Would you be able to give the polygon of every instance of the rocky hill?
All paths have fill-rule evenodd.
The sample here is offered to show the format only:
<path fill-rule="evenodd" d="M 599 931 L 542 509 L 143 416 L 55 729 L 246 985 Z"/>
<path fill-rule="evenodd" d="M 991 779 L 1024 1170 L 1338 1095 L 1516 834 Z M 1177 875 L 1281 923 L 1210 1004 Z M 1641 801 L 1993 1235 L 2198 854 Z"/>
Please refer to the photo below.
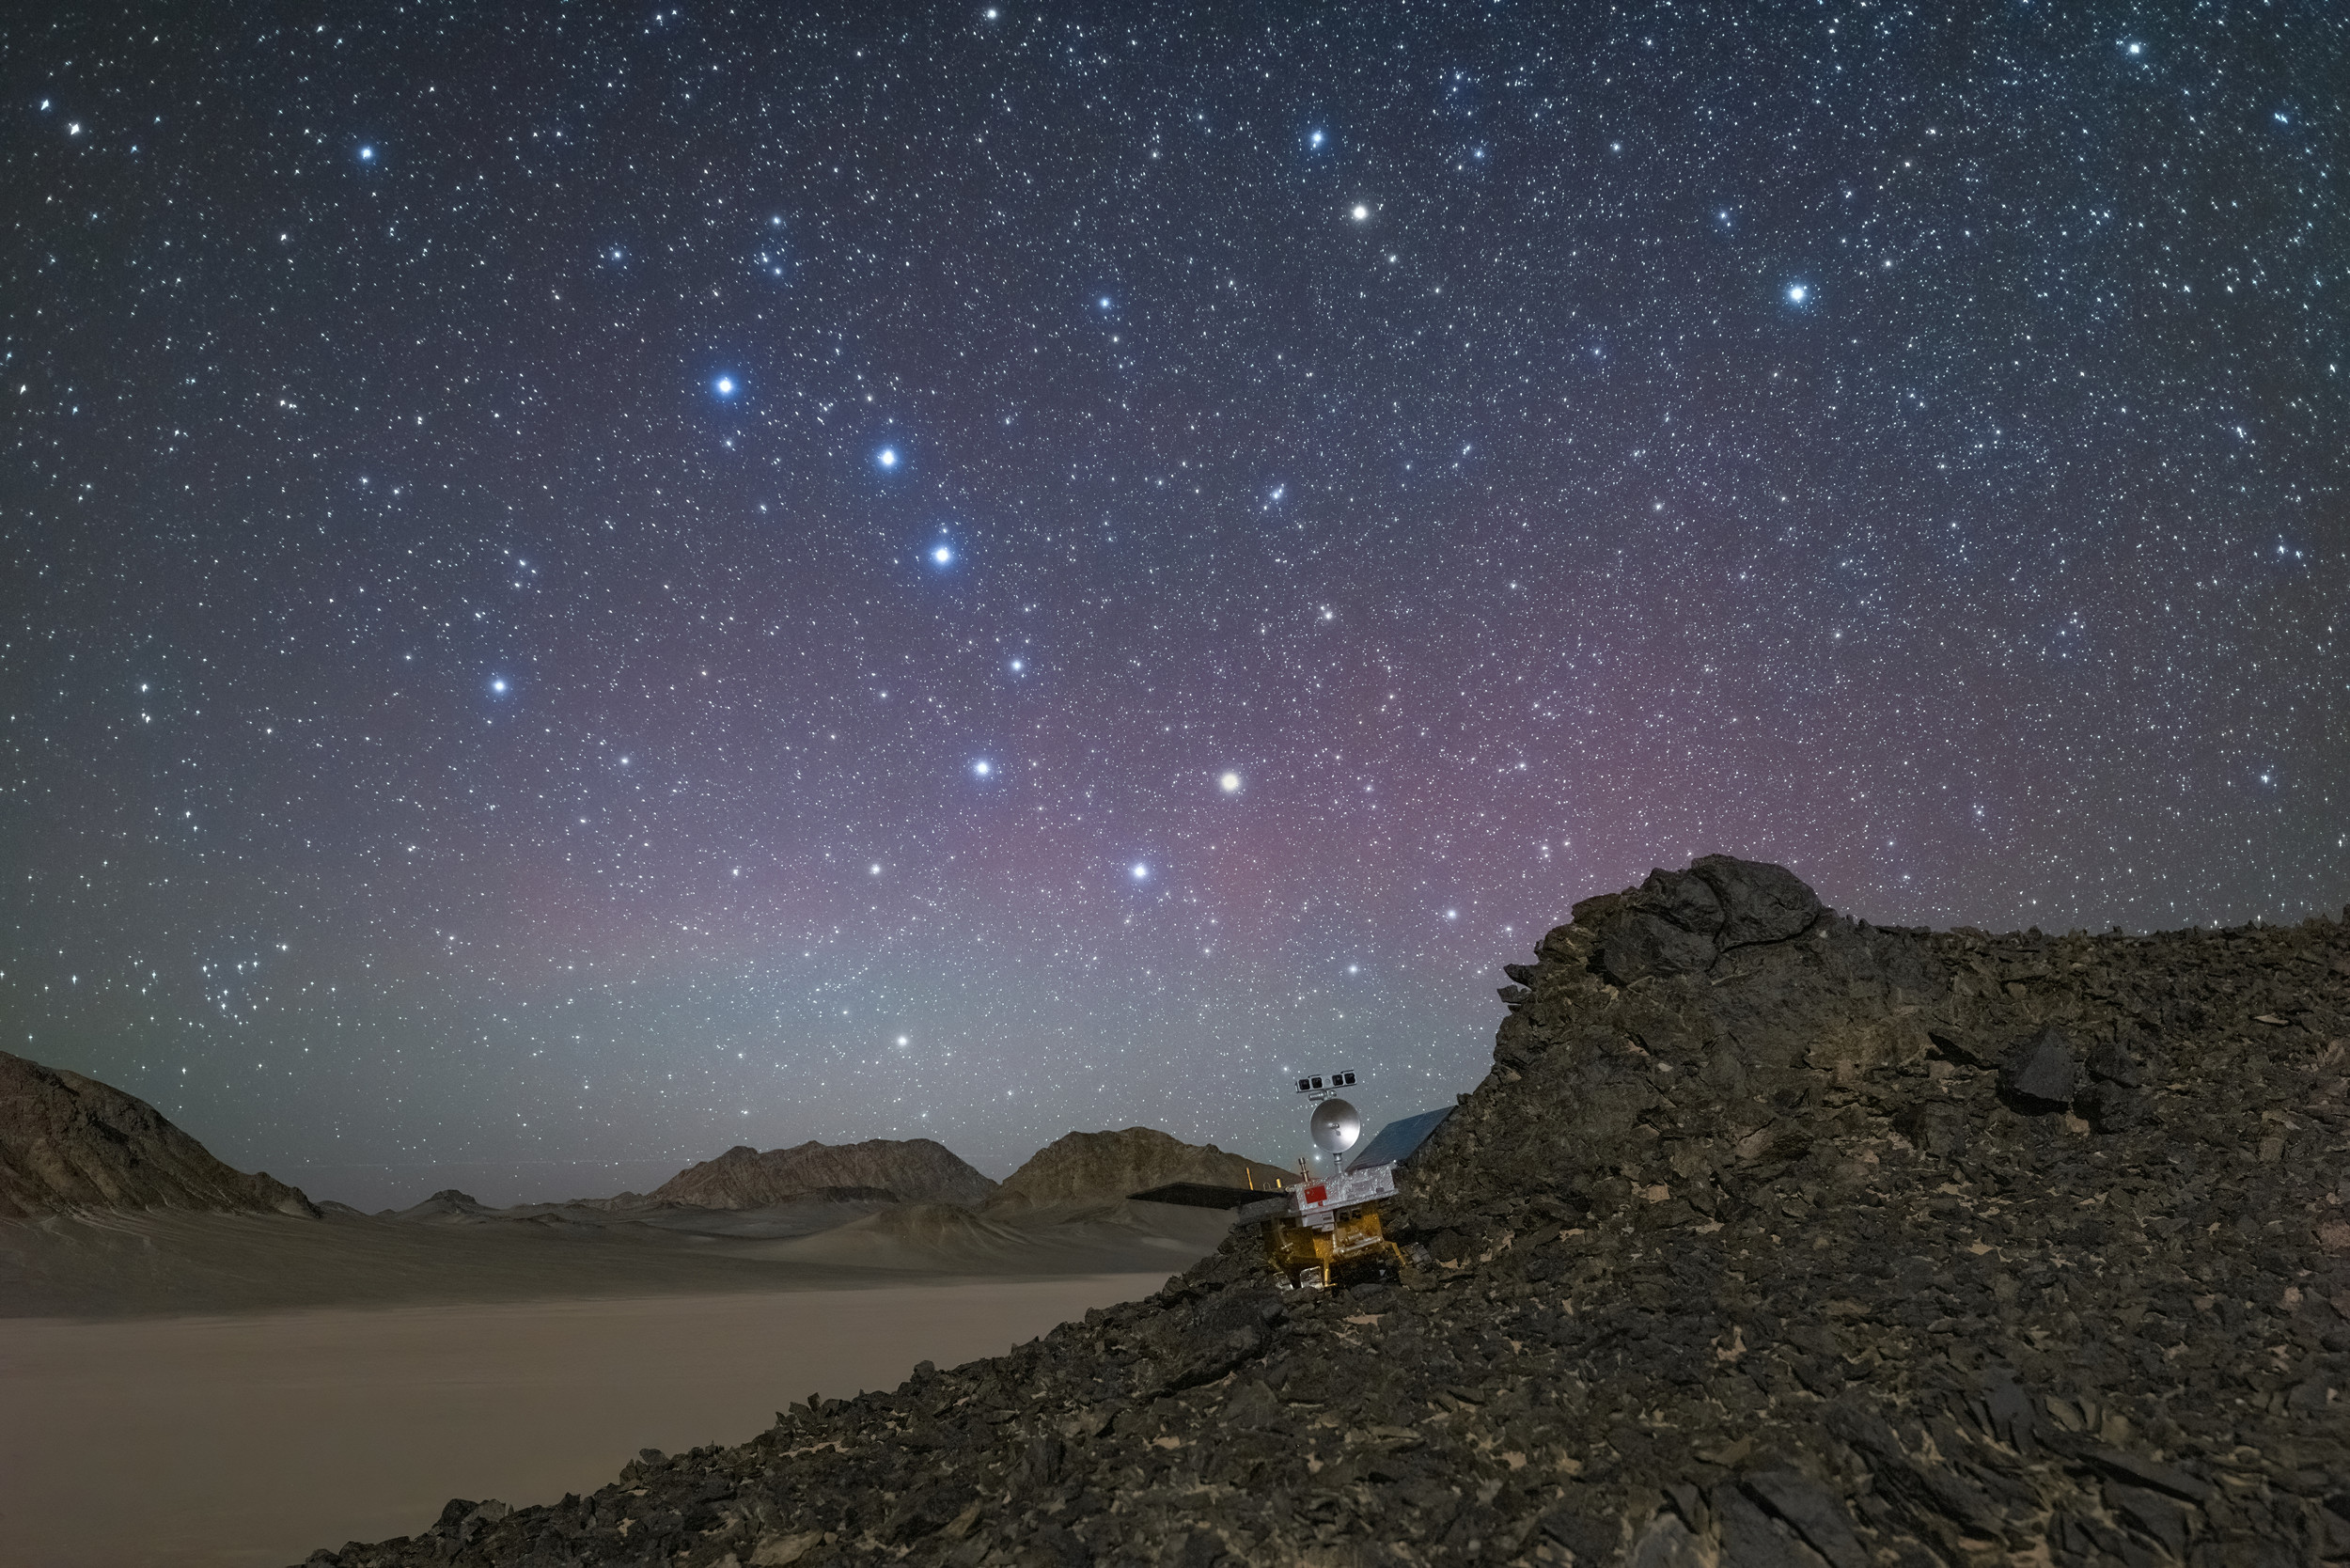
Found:
<path fill-rule="evenodd" d="M 721 1209 L 761 1208 L 825 1188 L 884 1189 L 902 1201 L 972 1205 L 982 1201 L 997 1189 L 995 1184 L 933 1139 L 875 1140 L 832 1147 L 816 1141 L 764 1152 L 741 1145 L 713 1159 L 692 1166 L 647 1196 L 648 1201 Z"/>
<path fill-rule="evenodd" d="M 314 1558 L 349 1568 L 434 1562 L 913 1563 L 1512 1562 L 1668 1568 L 2350 1561 L 2350 932 L 2334 922 L 2139 936 L 1885 930 L 1832 914 L 1779 869 L 1716 857 L 1584 904 L 1511 975 L 1493 1070 L 1424 1150 L 1392 1215 L 1412 1263 L 1400 1281 L 1318 1292 L 1277 1290 L 1246 1231 L 1151 1299 L 1096 1313 L 1002 1356 L 816 1408 L 796 1404 L 750 1444 L 641 1459 L 594 1496 L 519 1510 L 456 1500 L 422 1536 Z"/>
<path fill-rule="evenodd" d="M 1126 1197 L 1133 1193 L 1180 1181 L 1237 1187 L 1253 1184 L 1263 1188 L 1295 1181 L 1294 1173 L 1207 1145 L 1191 1145 L 1155 1129 L 1136 1126 L 1122 1131 L 1066 1134 L 1030 1157 L 986 1201 L 990 1209 Z"/>
<path fill-rule="evenodd" d="M 270 1211 L 316 1217 L 319 1212 L 299 1190 L 261 1174 L 243 1174 L 223 1163 L 149 1105 L 101 1082 L 0 1051 L 0 1218 L 20 1218 L 81 1210 L 159 1208 L 223 1212 Z"/>

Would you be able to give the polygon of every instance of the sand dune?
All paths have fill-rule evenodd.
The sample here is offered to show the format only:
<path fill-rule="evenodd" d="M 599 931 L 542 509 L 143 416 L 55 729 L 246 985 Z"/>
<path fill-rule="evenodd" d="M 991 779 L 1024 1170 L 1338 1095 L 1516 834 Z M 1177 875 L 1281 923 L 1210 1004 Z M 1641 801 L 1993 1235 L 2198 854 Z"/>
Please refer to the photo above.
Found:
<path fill-rule="evenodd" d="M 574 1205 L 496 1211 L 452 1200 L 417 1206 L 408 1218 L 140 1211 L 56 1215 L 0 1226 L 0 1566 L 289 1564 L 320 1544 L 420 1531 L 452 1495 L 527 1504 L 602 1485 L 639 1449 L 744 1440 L 792 1400 L 896 1386 L 920 1359 L 949 1366 L 1033 1337 L 1090 1308 L 1143 1294 L 1215 1246 L 1230 1220 L 1224 1213 L 1119 1201 L 1042 1206 L 1006 1221 L 948 1205 L 804 1202 L 737 1211 L 650 1209 L 605 1213 Z"/>
<path fill-rule="evenodd" d="M 0 1430 L 0 1564 L 9 1568 L 272 1568 L 299 1561 L 318 1544 L 412 1533 L 430 1524 L 451 1495 L 527 1504 L 603 1485 L 643 1446 L 675 1449 L 750 1437 L 791 1400 L 894 1387 L 923 1358 L 947 1366 L 1002 1351 L 1090 1308 L 1148 1294 L 1177 1265 L 1144 1274 L 569 1301 L 463 1305 L 109 1323 L 13 1322 L 0 1340 L 0 1380 L 9 1415 Z"/>
<path fill-rule="evenodd" d="M 333 1216 L 319 1221 L 269 1214 L 227 1215 L 146 1211 L 62 1216 L 0 1225 L 0 1317 L 122 1317 L 226 1313 L 338 1306 L 379 1306 L 760 1291 L 847 1282 L 855 1277 L 810 1262 L 787 1269 L 728 1251 L 727 1246 L 635 1227 L 580 1236 L 513 1223 L 477 1227 L 421 1225 Z"/>
<path fill-rule="evenodd" d="M 1224 1213 L 1124 1201 L 1045 1206 L 1005 1218 L 944 1205 L 780 1205 L 762 1211 L 645 1211 L 630 1217 L 513 1210 L 410 1221 L 337 1215 L 315 1220 L 274 1214 L 196 1214 L 175 1211 L 102 1212 L 0 1223 L 0 1317 L 120 1318 L 297 1309 L 772 1291 L 870 1283 L 873 1271 L 929 1278 L 1081 1275 L 1179 1269 L 1214 1247 L 1230 1221 Z"/>

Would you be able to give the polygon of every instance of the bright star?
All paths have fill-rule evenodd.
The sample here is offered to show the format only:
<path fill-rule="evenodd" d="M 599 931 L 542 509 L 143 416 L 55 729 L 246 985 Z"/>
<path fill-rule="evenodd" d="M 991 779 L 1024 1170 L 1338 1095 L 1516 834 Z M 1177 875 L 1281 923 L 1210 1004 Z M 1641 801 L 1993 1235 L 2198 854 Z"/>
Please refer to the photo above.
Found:
<path fill-rule="evenodd" d="M 1364 204 L 1356 204 L 1352 210 L 1352 217 L 1358 222 L 1366 221 L 1371 214 L 1369 207 Z"/>
<path fill-rule="evenodd" d="M 1309 137 L 1309 147 L 1318 148 L 1324 143 L 1324 133 L 1320 131 L 1314 131 Z"/>
<path fill-rule="evenodd" d="M 877 454 L 876 461 L 883 469 L 893 469 L 898 464 L 899 457 L 894 447 L 884 447 Z"/>
<path fill-rule="evenodd" d="M 991 762 L 984 759 L 973 762 L 972 771 L 978 776 L 983 778 L 991 776 L 993 771 Z"/>
<path fill-rule="evenodd" d="M 1101 296 L 1097 303 L 1100 309 L 1106 311 L 1112 308 L 1112 299 L 1108 296 Z"/>
<path fill-rule="evenodd" d="M 1787 290 L 1787 297 L 1790 303 L 1799 306 L 1805 303 L 1809 296 L 1809 288 L 1799 283 L 1789 287 Z"/>
<path fill-rule="evenodd" d="M 878 863 L 872 863 L 869 869 L 869 875 L 877 876 L 882 874 L 883 867 Z"/>
<path fill-rule="evenodd" d="M 1138 882 L 1147 880 L 1150 875 L 1150 867 L 1145 863 L 1137 862 L 1130 868 L 1130 875 L 1134 880 Z"/>
<path fill-rule="evenodd" d="M 720 397 L 731 397 L 736 389 L 736 383 L 729 376 L 719 376 L 714 383 L 714 389 Z"/>
<path fill-rule="evenodd" d="M 1025 667 L 1024 660 L 1014 659 L 1010 662 L 1010 669 L 1014 673 L 1021 673 Z"/>
<path fill-rule="evenodd" d="M 490 688 L 493 694 L 501 696 L 506 694 L 509 688 L 509 683 L 503 677 L 494 678 L 490 683 Z"/>
<path fill-rule="evenodd" d="M 1235 771 L 1227 771 L 1219 777 L 1219 787 L 1225 793 L 1234 793 L 1239 792 L 1243 783 L 1242 776 Z"/>
<path fill-rule="evenodd" d="M 942 567 L 950 563 L 953 557 L 951 548 L 944 543 L 932 549 L 931 557 L 935 564 Z"/>
<path fill-rule="evenodd" d="M 371 162 L 375 156 L 373 147 L 362 147 L 358 151 L 358 158 L 364 162 Z"/>

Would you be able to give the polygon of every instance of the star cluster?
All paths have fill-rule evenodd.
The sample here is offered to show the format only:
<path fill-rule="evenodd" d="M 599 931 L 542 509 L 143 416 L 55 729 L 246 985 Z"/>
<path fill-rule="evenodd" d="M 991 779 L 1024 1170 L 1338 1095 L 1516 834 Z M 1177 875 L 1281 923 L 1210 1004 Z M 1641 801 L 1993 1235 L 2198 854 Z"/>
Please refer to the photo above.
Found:
<path fill-rule="evenodd" d="M 996 1174 L 1062 1131 L 1145 1122 L 1279 1158 L 1303 1147 L 1291 1074 L 1353 1068 L 1371 1121 L 1444 1103 L 1483 1071 L 1499 975 L 1579 898 L 1724 848 L 1793 865 L 1836 904 L 1882 921 L 2146 928 L 2302 915 L 2349 899 L 2343 481 L 2348 21 L 2326 7 L 2028 5 L 1935 11 L 1846 0 L 1813 7 L 1010 8 L 390 8 L 289 24 L 214 5 L 10 26 L 0 366 L 8 464 L 0 494 L 0 1044 L 146 1095 L 233 1161 L 371 1203 L 456 1171 L 494 1200 L 638 1185 L 730 1144 L 932 1135 Z"/>

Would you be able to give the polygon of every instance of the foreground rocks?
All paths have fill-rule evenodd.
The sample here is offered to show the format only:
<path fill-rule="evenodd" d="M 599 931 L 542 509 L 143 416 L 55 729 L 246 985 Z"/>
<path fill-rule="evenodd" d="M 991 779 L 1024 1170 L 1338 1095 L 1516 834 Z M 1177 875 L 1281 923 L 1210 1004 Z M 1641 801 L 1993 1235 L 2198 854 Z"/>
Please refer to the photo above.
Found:
<path fill-rule="evenodd" d="M 422 1536 L 313 1557 L 347 1568 L 429 1563 L 774 1565 L 885 1560 L 965 1564 L 1489 1561 L 1674 1568 L 2029 1563 L 2258 1564 L 2350 1560 L 2350 933 L 2334 923 L 2131 938 L 1882 930 L 1827 913 L 1785 871 L 1716 857 L 1578 907 L 1511 977 L 1493 1071 L 1418 1157 L 1393 1226 L 1415 1262 L 1402 1278 L 1316 1294 L 1275 1290 L 1245 1232 L 1149 1300 L 1089 1315 L 1009 1355 L 851 1400 L 794 1405 L 749 1445 L 643 1457 L 595 1496 L 523 1509 L 456 1499 Z"/>
<path fill-rule="evenodd" d="M 299 1190 L 265 1175 L 240 1172 L 221 1161 L 146 1102 L 95 1080 L 0 1051 L 0 1219 L 19 1219 L 76 1211 L 156 1208 L 213 1212 L 274 1212 L 316 1218 L 320 1213 Z"/>

